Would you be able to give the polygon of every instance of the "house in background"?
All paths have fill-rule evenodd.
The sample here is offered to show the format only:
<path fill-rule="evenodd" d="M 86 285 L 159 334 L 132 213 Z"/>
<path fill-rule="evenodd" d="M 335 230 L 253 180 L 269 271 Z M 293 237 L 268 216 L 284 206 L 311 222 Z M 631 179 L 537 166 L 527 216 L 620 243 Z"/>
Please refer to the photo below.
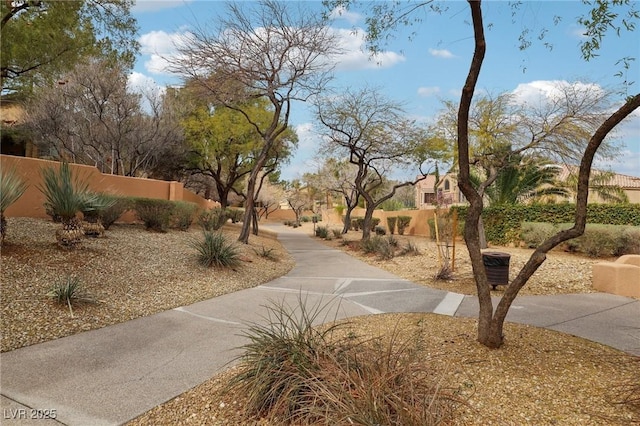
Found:
<path fill-rule="evenodd" d="M 416 209 L 431 209 L 439 204 L 448 206 L 458 204 L 466 204 L 466 199 L 458 187 L 456 174 L 448 173 L 440 177 L 440 181 L 437 188 L 435 188 L 436 180 L 436 175 L 427 175 L 426 179 L 419 182 L 415 185 L 416 197 Z"/>
<path fill-rule="evenodd" d="M 432 209 L 438 204 L 448 206 L 458 204 L 466 204 L 466 199 L 458 187 L 456 174 L 451 173 L 442 176 L 437 188 L 435 188 L 436 179 L 436 175 L 428 175 L 427 178 L 419 182 L 415 185 L 416 197 L 416 207 L 419 209 Z M 626 195 L 630 203 L 640 203 L 640 177 L 618 174 L 614 174 L 611 179 L 604 183 L 604 186 L 616 186 L 622 189 Z M 573 174 L 577 175 L 578 169 L 577 167 L 560 166 L 561 170 L 557 181 L 564 182 L 571 180 L 570 176 Z M 595 189 L 590 189 L 589 198 L 589 203 L 606 203 Z M 556 196 L 552 199 L 547 199 L 547 202 L 573 202 L 575 195 L 573 191 L 569 197 L 560 199 Z M 598 172 L 598 170 L 593 170 L 592 175 Z"/>

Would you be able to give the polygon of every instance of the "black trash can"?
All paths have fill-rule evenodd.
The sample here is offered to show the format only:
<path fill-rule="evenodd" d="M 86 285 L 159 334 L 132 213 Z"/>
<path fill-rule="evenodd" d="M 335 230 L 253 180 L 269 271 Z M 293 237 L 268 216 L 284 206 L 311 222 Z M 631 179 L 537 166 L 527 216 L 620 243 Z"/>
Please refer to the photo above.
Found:
<path fill-rule="evenodd" d="M 497 285 L 508 285 L 509 281 L 509 270 L 510 254 L 501 252 L 487 252 L 483 254 L 483 261 L 489 284 L 491 284 L 495 291 Z"/>

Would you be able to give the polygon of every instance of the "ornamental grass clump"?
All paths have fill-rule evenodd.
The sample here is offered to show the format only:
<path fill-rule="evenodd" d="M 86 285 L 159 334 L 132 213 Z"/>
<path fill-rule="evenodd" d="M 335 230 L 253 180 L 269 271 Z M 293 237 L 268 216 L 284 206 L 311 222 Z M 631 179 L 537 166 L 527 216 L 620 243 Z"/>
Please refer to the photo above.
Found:
<path fill-rule="evenodd" d="M 250 341 L 241 347 L 242 354 L 235 359 L 238 365 L 224 391 L 229 397 L 242 400 L 242 419 L 249 423 L 312 425 L 324 424 L 401 425 L 430 426 L 452 420 L 456 407 L 464 403 L 440 385 L 442 377 L 432 371 L 420 348 L 420 336 L 411 336 L 403 341 L 397 328 L 389 337 L 361 337 L 355 334 L 347 322 L 333 322 L 324 325 L 329 313 L 330 303 L 309 306 L 300 297 L 294 309 L 283 302 L 267 307 L 267 315 L 260 324 L 251 325 L 244 335 Z"/>
<path fill-rule="evenodd" d="M 240 261 L 240 253 L 239 249 L 234 243 L 228 242 L 224 235 L 220 232 L 214 232 L 204 231 L 202 239 L 194 241 L 192 244 L 198 253 L 198 260 L 200 264 L 206 267 L 221 267 L 232 268 L 238 265 Z"/>
<path fill-rule="evenodd" d="M 73 310 L 73 305 L 80 302 L 93 303 L 97 300 L 84 291 L 81 281 L 78 277 L 68 275 L 63 278 L 56 280 L 50 289 L 47 296 L 51 298 L 56 302 L 60 304 L 65 304 L 68 306 L 71 316 L 74 317 Z"/>

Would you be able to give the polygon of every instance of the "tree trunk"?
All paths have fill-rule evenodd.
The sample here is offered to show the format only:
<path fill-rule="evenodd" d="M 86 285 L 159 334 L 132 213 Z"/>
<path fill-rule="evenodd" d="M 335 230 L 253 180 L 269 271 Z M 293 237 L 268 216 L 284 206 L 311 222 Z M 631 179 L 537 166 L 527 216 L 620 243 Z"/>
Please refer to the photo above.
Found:
<path fill-rule="evenodd" d="M 367 202 L 367 207 L 365 213 L 363 224 L 362 235 L 362 240 L 368 240 L 371 235 L 371 225 L 373 214 L 375 207 L 373 203 Z M 371 205 L 374 208 L 370 208 Z"/>

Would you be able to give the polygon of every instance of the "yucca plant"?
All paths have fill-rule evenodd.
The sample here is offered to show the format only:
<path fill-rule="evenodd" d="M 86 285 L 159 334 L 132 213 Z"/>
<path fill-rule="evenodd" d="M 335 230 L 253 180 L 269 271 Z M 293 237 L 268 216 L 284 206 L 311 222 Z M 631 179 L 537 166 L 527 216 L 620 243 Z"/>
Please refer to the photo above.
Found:
<path fill-rule="evenodd" d="M 223 234 L 219 232 L 211 232 L 205 231 L 203 234 L 203 239 L 194 241 L 191 245 L 198 251 L 198 259 L 200 264 L 207 267 L 227 267 L 232 268 L 238 265 L 240 261 L 239 257 L 240 253 L 238 248 L 235 244 L 228 242 Z"/>
<path fill-rule="evenodd" d="M 77 277 L 67 275 L 63 278 L 56 281 L 51 288 L 47 295 L 52 298 L 55 302 L 67 305 L 72 317 L 74 317 L 72 305 L 78 302 L 84 302 L 91 303 L 96 302 L 94 298 L 84 292 L 80 279 Z"/>
<path fill-rule="evenodd" d="M 5 170 L 3 169 L 0 173 L 0 223 L 1 243 L 3 243 L 6 235 L 7 223 L 4 213 L 7 208 L 21 197 L 27 188 L 27 184 L 18 176 L 14 169 Z"/>
<path fill-rule="evenodd" d="M 62 247 L 72 248 L 78 245 L 82 240 L 84 233 L 81 220 L 76 216 L 81 212 L 90 212 L 106 207 L 106 200 L 96 193 L 90 191 L 88 183 L 73 176 L 69 163 L 63 162 L 58 169 L 51 167 L 42 170 L 42 183 L 38 188 L 45 196 L 45 208 L 60 218 L 63 227 L 56 232 L 57 243 Z"/>

